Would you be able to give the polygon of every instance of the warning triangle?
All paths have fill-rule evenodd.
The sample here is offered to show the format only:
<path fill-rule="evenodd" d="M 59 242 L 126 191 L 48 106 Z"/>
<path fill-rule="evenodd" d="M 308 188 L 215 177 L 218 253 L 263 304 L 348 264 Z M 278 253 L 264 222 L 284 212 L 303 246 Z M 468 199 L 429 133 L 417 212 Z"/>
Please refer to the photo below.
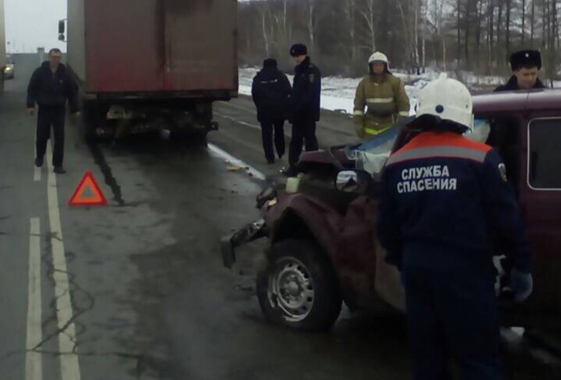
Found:
<path fill-rule="evenodd" d="M 78 206 L 83 205 L 87 206 L 106 205 L 107 201 L 103 194 L 94 177 L 91 171 L 87 171 L 82 179 L 79 184 L 76 190 L 70 200 L 69 203 L 70 206 Z"/>

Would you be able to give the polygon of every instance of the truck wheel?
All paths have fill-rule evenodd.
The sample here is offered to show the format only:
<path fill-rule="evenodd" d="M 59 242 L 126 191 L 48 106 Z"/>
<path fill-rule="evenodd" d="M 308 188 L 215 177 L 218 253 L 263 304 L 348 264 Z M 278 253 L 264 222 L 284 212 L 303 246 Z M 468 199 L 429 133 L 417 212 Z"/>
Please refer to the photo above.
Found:
<path fill-rule="evenodd" d="M 342 302 L 336 275 L 332 266 L 321 249 L 314 243 L 308 240 L 294 239 L 288 239 L 273 245 L 268 257 L 267 263 L 258 271 L 257 280 L 257 294 L 261 308 L 267 318 L 276 323 L 296 329 L 312 331 L 321 331 L 330 329 L 340 314 Z"/>

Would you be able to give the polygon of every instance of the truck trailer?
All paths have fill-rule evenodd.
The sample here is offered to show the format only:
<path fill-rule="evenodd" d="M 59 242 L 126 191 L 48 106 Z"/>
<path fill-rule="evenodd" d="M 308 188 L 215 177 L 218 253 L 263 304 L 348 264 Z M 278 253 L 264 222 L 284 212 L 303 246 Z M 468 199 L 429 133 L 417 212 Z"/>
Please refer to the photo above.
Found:
<path fill-rule="evenodd" d="M 78 86 L 82 108 L 86 138 L 90 140 L 105 136 L 116 136 L 152 129 L 164 129 L 204 141 L 208 132 L 219 127 L 213 120 L 212 105 L 214 101 L 226 101 L 238 96 L 237 17 L 237 0 L 68 0 L 68 18 L 59 25 L 60 39 L 68 42 L 67 65 Z"/>
<path fill-rule="evenodd" d="M 4 0 L 0 0 L 0 91 L 2 91 L 4 87 L 4 72 L 7 63 L 6 58 L 6 50 L 5 27 L 5 21 L 4 4 Z"/>

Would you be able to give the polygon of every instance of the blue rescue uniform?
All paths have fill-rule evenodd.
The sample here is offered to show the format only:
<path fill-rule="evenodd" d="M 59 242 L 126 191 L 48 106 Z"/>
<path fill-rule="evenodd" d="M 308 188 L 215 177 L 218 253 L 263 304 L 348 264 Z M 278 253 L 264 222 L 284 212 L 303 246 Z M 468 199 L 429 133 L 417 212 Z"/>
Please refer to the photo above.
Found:
<path fill-rule="evenodd" d="M 515 267 L 522 272 L 529 272 L 529 253 L 526 235 L 513 190 L 506 177 L 506 170 L 499 155 L 489 146 L 471 141 L 456 133 L 423 132 L 390 157 L 384 172 L 382 194 L 378 214 L 378 232 L 381 243 L 388 253 L 387 260 L 402 270 L 410 323 L 414 379 L 419 380 L 437 380 L 450 378 L 446 367 L 447 359 L 454 359 L 459 365 L 463 379 L 500 379 L 498 306 L 494 288 L 495 274 L 492 259 L 493 254 L 501 253 L 511 257 Z"/>

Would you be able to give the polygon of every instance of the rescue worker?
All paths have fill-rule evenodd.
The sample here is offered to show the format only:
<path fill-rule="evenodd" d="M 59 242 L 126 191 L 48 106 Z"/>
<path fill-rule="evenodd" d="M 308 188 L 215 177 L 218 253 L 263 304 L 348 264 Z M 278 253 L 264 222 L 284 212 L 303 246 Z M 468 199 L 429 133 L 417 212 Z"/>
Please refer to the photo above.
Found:
<path fill-rule="evenodd" d="M 410 102 L 402 82 L 389 71 L 389 64 L 387 56 L 380 52 L 375 52 L 368 60 L 370 73 L 362 79 L 357 88 L 354 103 L 354 111 L 353 118 L 356 131 L 360 138 L 366 139 L 375 135 L 385 130 L 393 125 L 397 122 L 399 117 L 408 117 L 410 109 Z M 365 107 L 367 107 L 367 112 L 365 113 Z"/>
<path fill-rule="evenodd" d="M 290 177 L 296 174 L 296 166 L 302 152 L 302 146 L 305 144 L 306 151 L 314 151 L 320 149 L 316 135 L 316 124 L 320 119 L 321 77 L 321 71 L 312 63 L 307 51 L 307 47 L 302 44 L 296 44 L 291 47 L 290 52 L 296 63 L 295 73 L 291 101 L 291 110 L 292 136 L 289 153 L 289 168 L 282 172 Z"/>
<path fill-rule="evenodd" d="M 539 51 L 531 50 L 524 50 L 513 53 L 510 58 L 510 64 L 513 74 L 507 84 L 500 86 L 495 89 L 495 92 L 504 91 L 539 89 L 545 88 L 545 85 L 540 81 L 538 77 L 542 64 L 541 55 Z"/>
<path fill-rule="evenodd" d="M 494 251 L 490 241 L 499 243 L 508 257 L 512 260 L 511 285 L 514 301 L 522 302 L 532 293 L 533 281 L 530 273 L 529 248 L 521 216 L 512 189 L 507 180 L 504 165 L 496 151 L 489 146 L 466 139 L 461 135 L 473 127 L 472 100 L 468 89 L 458 81 L 443 76 L 431 83 L 420 93 L 418 113 L 412 127 L 422 131 L 403 147 L 389 157 L 383 175 L 382 196 L 379 206 L 377 225 L 380 241 L 388 253 L 386 260 L 400 269 L 405 290 L 410 329 L 410 339 L 413 357 L 413 379 L 418 380 L 450 379 L 447 360 L 454 360 L 464 379 L 493 380 L 500 379 L 499 350 L 499 324 L 497 299 L 494 286 L 495 274 L 492 258 Z"/>
<path fill-rule="evenodd" d="M 262 141 L 266 159 L 269 164 L 275 164 L 275 157 L 273 147 L 273 136 L 278 157 L 281 159 L 285 153 L 284 121 L 286 120 L 288 109 L 288 104 L 292 88 L 286 75 L 281 72 L 277 67 L 277 61 L 273 59 L 266 59 L 263 65 L 263 69 L 257 74 L 253 80 L 252 89 L 252 97 L 257 109 L 257 117 L 262 129 Z"/>
<path fill-rule="evenodd" d="M 76 87 L 65 66 L 61 63 L 62 55 L 60 49 L 52 49 L 49 53 L 49 61 L 44 62 L 33 74 L 28 87 L 27 106 L 29 115 L 34 115 L 36 102 L 39 107 L 38 113 L 36 135 L 36 152 L 35 165 L 40 168 L 43 164 L 48 141 L 52 127 L 54 134 L 54 145 L 52 161 L 55 173 L 60 174 L 66 173 L 63 167 L 64 147 L 65 107 L 68 100 L 71 113 L 78 117 L 79 113 Z"/>

